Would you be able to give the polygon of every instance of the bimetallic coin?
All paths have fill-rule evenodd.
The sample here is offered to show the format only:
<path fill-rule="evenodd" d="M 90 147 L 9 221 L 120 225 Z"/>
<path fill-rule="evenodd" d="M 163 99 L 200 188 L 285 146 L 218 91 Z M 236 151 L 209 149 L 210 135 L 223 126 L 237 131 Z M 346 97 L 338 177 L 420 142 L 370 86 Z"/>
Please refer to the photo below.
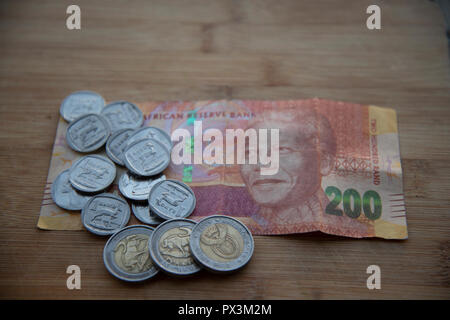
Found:
<path fill-rule="evenodd" d="M 166 169 L 170 162 L 170 156 L 169 152 L 162 144 L 155 140 L 151 139 L 146 139 L 134 142 L 127 147 L 124 152 L 124 162 L 126 167 L 133 173 L 137 175 L 146 177 L 156 175 L 160 173 Z"/>
<path fill-rule="evenodd" d="M 162 270 L 173 275 L 190 275 L 201 270 L 200 266 L 193 260 L 189 246 L 189 241 L 192 230 L 196 223 L 195 221 L 184 219 L 172 219 L 160 224 L 154 231 L 149 241 L 149 248 L 152 259 L 157 266 Z"/>
<path fill-rule="evenodd" d="M 156 140 L 165 146 L 169 151 L 169 154 L 172 149 L 172 142 L 170 136 L 164 131 L 158 128 L 154 127 L 145 127 L 138 129 L 133 132 L 133 133 L 130 137 L 127 142 L 127 145 L 129 145 L 136 141 L 141 140 L 148 139 L 152 139 Z"/>
<path fill-rule="evenodd" d="M 122 280 L 133 282 L 142 281 L 150 278 L 156 275 L 159 271 L 153 263 L 149 253 L 148 242 L 153 232 L 153 228 L 148 226 L 140 225 L 134 225 L 122 229 L 110 237 L 104 248 L 103 255 L 104 263 L 108 271 L 114 276 Z"/>
<path fill-rule="evenodd" d="M 123 153 L 127 145 L 127 141 L 130 136 L 133 132 L 133 129 L 123 129 L 117 131 L 108 138 L 106 145 L 106 152 L 110 159 L 119 165 L 124 166 L 123 157 Z"/>
<path fill-rule="evenodd" d="M 69 170 L 64 170 L 57 176 L 52 185 L 51 190 L 51 194 L 54 201 L 58 206 L 64 209 L 69 210 L 81 210 L 89 199 L 93 196 L 81 193 L 72 187 L 71 183 L 69 181 Z"/>
<path fill-rule="evenodd" d="M 66 133 L 66 140 L 69 147 L 78 152 L 90 152 L 98 149 L 104 145 L 110 134 L 109 126 L 103 117 L 97 114 L 88 114 L 78 118 L 69 124 Z"/>
<path fill-rule="evenodd" d="M 113 162 L 104 156 L 96 155 L 87 155 L 76 161 L 69 170 L 69 180 L 73 187 L 78 190 L 84 192 L 98 192 L 105 189 L 114 181 L 116 174 L 116 168 Z"/>
<path fill-rule="evenodd" d="M 231 272 L 240 269 L 248 263 L 252 256 L 254 249 L 254 242 L 251 233 L 245 225 L 232 217 L 215 215 L 203 219 L 193 228 L 190 240 L 190 248 L 193 256 L 197 263 L 209 270 L 215 272 Z"/>
<path fill-rule="evenodd" d="M 118 184 L 120 192 L 127 198 L 133 200 L 147 200 L 152 186 L 158 182 L 166 179 L 167 178 L 163 175 L 156 177 L 148 178 L 144 178 L 133 175 L 128 172 L 124 172 L 120 178 Z"/>
<path fill-rule="evenodd" d="M 135 105 L 129 102 L 125 101 L 117 101 L 109 104 L 104 107 L 101 112 L 101 115 L 103 115 L 107 121 L 113 133 L 121 129 L 136 129 L 142 126 L 144 120 L 143 115 L 140 109 Z"/>
<path fill-rule="evenodd" d="M 60 114 L 66 121 L 70 122 L 84 115 L 93 113 L 98 114 L 100 113 L 105 104 L 103 97 L 97 93 L 90 91 L 79 91 L 71 94 L 64 99 L 60 107 Z"/>
<path fill-rule="evenodd" d="M 110 235 L 116 232 L 122 228 L 128 223 L 130 216 L 130 209 L 128 203 L 120 197 L 109 193 L 105 193 L 94 196 L 90 199 L 82 209 L 81 219 L 84 226 L 87 230 L 95 234 L 104 236 L 105 235 Z"/>
<path fill-rule="evenodd" d="M 194 193 L 191 188 L 182 182 L 168 179 L 168 180 L 161 181 L 154 185 L 151 190 L 149 196 L 149 204 L 150 210 L 163 219 L 168 220 L 178 218 L 187 218 L 193 211 L 196 204 L 196 199 Z"/>
<path fill-rule="evenodd" d="M 133 213 L 137 219 L 143 223 L 153 225 L 157 225 L 165 221 L 150 211 L 149 206 L 147 201 L 142 201 L 136 202 L 136 201 L 132 203 L 132 209 Z"/>

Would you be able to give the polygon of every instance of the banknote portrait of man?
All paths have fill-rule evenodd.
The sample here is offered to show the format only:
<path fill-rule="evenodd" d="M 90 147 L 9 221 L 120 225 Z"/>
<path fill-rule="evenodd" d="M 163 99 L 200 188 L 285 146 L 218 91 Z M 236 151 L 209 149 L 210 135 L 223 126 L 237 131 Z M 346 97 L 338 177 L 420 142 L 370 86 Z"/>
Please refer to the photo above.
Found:
<path fill-rule="evenodd" d="M 315 111 L 314 107 L 302 108 L 280 111 L 273 109 L 264 112 L 251 121 L 249 127 L 257 129 L 279 129 L 279 171 L 273 175 L 260 175 L 260 164 L 252 165 L 246 164 L 241 166 L 241 174 L 251 198 L 257 203 L 260 209 L 252 215 L 252 219 L 256 221 L 265 233 L 286 233 L 325 230 L 337 234 L 350 233 L 355 236 L 364 236 L 367 232 L 367 227 L 355 220 L 345 216 L 337 216 L 324 213 L 329 200 L 321 186 L 322 178 L 330 174 L 334 168 L 336 151 L 336 138 L 328 119 L 323 115 Z"/>

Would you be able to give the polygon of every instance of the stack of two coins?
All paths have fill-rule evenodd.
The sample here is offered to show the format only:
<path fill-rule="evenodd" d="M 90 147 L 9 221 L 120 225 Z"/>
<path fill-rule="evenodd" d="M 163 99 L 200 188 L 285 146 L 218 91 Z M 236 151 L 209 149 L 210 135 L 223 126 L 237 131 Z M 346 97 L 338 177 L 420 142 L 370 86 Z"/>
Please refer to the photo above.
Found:
<path fill-rule="evenodd" d="M 60 109 L 60 114 L 69 124 L 66 134 L 66 140 L 69 147 L 78 152 L 86 153 L 98 150 L 107 142 L 111 135 L 117 135 L 119 131 L 128 130 L 136 130 L 142 126 L 144 119 L 142 111 L 133 103 L 126 101 L 115 101 L 110 103 L 105 106 L 105 101 L 102 96 L 97 93 L 90 91 L 79 91 L 71 94 L 63 100 Z"/>
<path fill-rule="evenodd" d="M 77 160 L 70 168 L 61 172 L 55 179 L 52 185 L 52 198 L 58 206 L 67 210 L 82 210 L 91 199 L 109 187 L 113 182 L 116 176 L 116 167 L 108 158 L 98 155 L 87 155 Z"/>
<path fill-rule="evenodd" d="M 153 127 L 144 127 L 131 132 L 123 131 L 119 131 L 117 135 L 112 135 L 106 145 L 106 151 L 110 158 L 119 165 L 125 166 L 128 170 L 119 178 L 118 185 L 120 191 L 122 195 L 131 201 L 132 209 L 134 214 L 138 220 L 145 224 L 154 225 L 159 224 L 165 220 L 150 211 L 148 201 L 150 190 L 158 183 L 166 179 L 163 172 L 170 163 L 170 155 L 172 148 L 172 143 L 168 134 L 159 128 Z"/>

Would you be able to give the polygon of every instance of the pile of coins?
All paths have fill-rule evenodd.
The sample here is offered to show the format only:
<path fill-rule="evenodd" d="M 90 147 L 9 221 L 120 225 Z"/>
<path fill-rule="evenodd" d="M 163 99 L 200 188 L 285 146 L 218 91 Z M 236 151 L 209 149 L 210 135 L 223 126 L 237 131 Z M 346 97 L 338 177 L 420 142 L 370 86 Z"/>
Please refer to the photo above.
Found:
<path fill-rule="evenodd" d="M 141 281 L 153 277 L 161 270 L 171 275 L 182 276 L 191 275 L 203 269 L 221 273 L 236 271 L 248 263 L 253 253 L 254 247 L 253 237 L 245 225 L 231 217 L 219 215 L 209 216 L 198 222 L 186 219 L 195 210 L 196 200 L 193 190 L 183 182 L 166 178 L 163 172 L 169 165 L 172 146 L 172 141 L 167 133 L 157 127 L 143 127 L 143 114 L 136 105 L 126 101 L 113 102 L 105 106 L 105 101 L 99 94 L 89 91 L 79 91 L 70 95 L 61 103 L 60 114 L 69 124 L 66 134 L 66 140 L 69 147 L 78 152 L 85 153 L 93 152 L 105 146 L 107 157 L 91 153 L 80 158 L 67 170 L 61 172 L 52 184 L 52 198 L 59 207 L 69 210 L 81 210 L 81 220 L 87 230 L 99 236 L 110 236 L 104 248 L 103 257 L 106 268 L 113 276 L 126 281 Z M 129 202 L 118 195 L 104 192 L 116 179 L 116 164 L 128 168 L 119 179 L 118 187 L 121 194 L 131 202 L 132 212 L 140 222 L 148 225 L 128 225 L 131 213 Z"/>

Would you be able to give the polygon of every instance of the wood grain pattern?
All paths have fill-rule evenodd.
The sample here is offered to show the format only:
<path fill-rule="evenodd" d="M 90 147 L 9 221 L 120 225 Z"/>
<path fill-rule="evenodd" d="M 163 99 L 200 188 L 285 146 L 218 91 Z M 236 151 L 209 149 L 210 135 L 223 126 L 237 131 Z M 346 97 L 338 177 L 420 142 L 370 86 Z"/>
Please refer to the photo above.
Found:
<path fill-rule="evenodd" d="M 76 1 L 82 12 L 82 31 L 70 31 L 65 28 L 66 8 L 72 1 L 1 1 L 0 9 L 0 298 L 112 299 L 253 298 L 450 298 L 449 258 L 450 200 L 450 117 L 449 62 L 442 14 L 435 3 L 428 1 L 345 1 L 289 1 L 273 0 L 251 1 L 166 0 L 150 1 Z M 393 107 L 398 113 L 409 239 L 405 241 L 355 240 L 317 234 L 257 237 L 254 258 L 247 268 L 234 275 L 220 276 L 203 272 L 189 279 L 173 279 L 163 275 L 142 284 L 123 283 L 111 277 L 102 263 L 102 252 L 105 240 L 85 232 L 40 231 L 36 227 L 61 100 L 71 92 L 84 89 L 98 91 L 109 101 L 124 99 L 137 102 L 152 100 L 253 99 L 299 99 L 316 97 Z M 365 25 L 367 5 L 377 3 L 382 7 L 382 31 L 369 31 Z M 380 265 L 382 273 L 382 290 L 366 289 L 366 267 L 371 264 Z M 78 264 L 82 271 L 82 290 L 66 289 L 66 266 Z"/>

